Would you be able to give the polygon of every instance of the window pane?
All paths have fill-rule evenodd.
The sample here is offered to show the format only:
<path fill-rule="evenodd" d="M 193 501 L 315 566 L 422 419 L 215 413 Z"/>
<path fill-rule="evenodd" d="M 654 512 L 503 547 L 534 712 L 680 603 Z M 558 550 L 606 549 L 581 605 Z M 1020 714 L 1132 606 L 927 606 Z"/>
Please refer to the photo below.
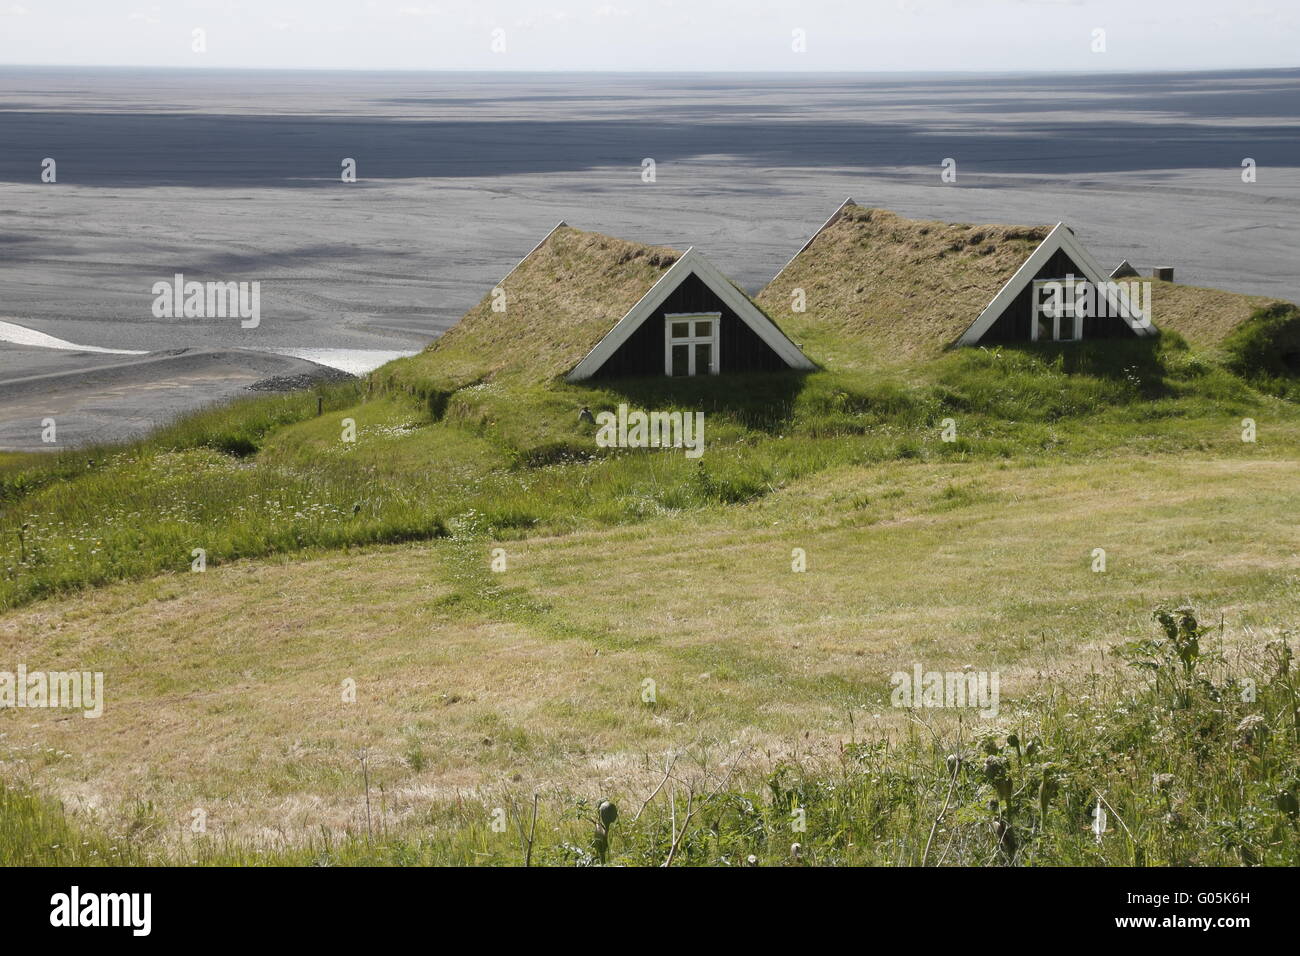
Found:
<path fill-rule="evenodd" d="M 707 321 L 698 321 L 694 322 L 694 335 L 697 337 L 710 337 L 712 333 L 712 322 Z"/>
<path fill-rule="evenodd" d="M 690 374 L 689 369 L 689 346 L 685 345 L 672 346 L 672 376 L 685 376 Z"/>
<path fill-rule="evenodd" d="M 695 344 L 695 374 L 700 375 L 710 374 L 712 348 L 711 344 Z"/>
<path fill-rule="evenodd" d="M 690 336 L 690 322 L 671 322 L 671 336 L 674 338 L 685 338 Z"/>
<path fill-rule="evenodd" d="M 1072 283 L 1061 282 L 1062 289 L 1059 301 L 1059 311 L 1062 316 L 1071 314 L 1073 308 L 1074 294 L 1074 288 Z"/>
<path fill-rule="evenodd" d="M 1034 320 L 1037 324 L 1037 341 L 1050 341 L 1053 336 L 1053 321 L 1051 317 L 1044 315 L 1037 315 Z"/>

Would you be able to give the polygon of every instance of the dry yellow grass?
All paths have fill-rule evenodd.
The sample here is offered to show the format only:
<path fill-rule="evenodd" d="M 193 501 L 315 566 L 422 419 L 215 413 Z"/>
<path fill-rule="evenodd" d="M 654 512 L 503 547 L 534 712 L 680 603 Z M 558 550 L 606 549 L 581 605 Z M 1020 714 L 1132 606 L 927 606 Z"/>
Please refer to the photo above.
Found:
<path fill-rule="evenodd" d="M 1032 690 L 1045 675 L 1077 681 L 1117 641 L 1150 633 L 1149 611 L 1158 602 L 1194 602 L 1208 621 L 1226 615 L 1228 637 L 1255 640 L 1300 612 L 1296 575 L 1300 529 L 1276 516 L 1294 514 L 1299 504 L 1293 460 L 1116 459 L 1054 466 L 916 463 L 835 471 L 743 507 L 658 521 L 653 525 L 507 543 L 508 571 L 488 571 L 490 541 L 445 541 L 289 562 L 238 565 L 109 588 L 0 617 L 0 641 L 7 667 L 103 670 L 108 704 L 98 721 L 53 711 L 0 711 L 0 757 L 6 777 L 30 781 L 94 818 L 120 824 L 149 802 L 154 826 L 180 835 L 196 806 L 208 811 L 210 833 L 295 841 L 316 828 L 364 828 L 358 751 L 368 748 L 376 819 L 381 797 L 389 826 L 418 825 L 426 808 L 462 793 L 557 786 L 585 794 L 649 792 L 664 751 L 689 745 L 736 753 L 762 768 L 790 753 L 829 754 L 851 730 L 896 725 L 904 717 L 887 706 L 888 674 L 910 668 L 999 670 L 1007 698 Z M 1094 547 L 1108 550 L 1107 573 L 1089 571 Z M 791 572 L 791 549 L 807 550 L 808 572 Z M 340 699 L 346 678 L 357 681 L 356 704 Z M 646 678 L 656 683 L 656 704 L 641 701 Z"/>
<path fill-rule="evenodd" d="M 1240 294 L 1216 289 L 1183 285 L 1151 279 L 1152 295 L 1152 321 L 1157 327 L 1178 332 L 1194 346 L 1216 348 L 1227 335 L 1255 311 L 1280 301 L 1272 297 Z"/>
<path fill-rule="evenodd" d="M 935 354 L 956 340 L 1050 231 L 1050 227 L 957 224 L 907 219 L 888 211 L 850 205 L 757 296 L 757 302 L 798 342 L 812 349 L 814 358 L 841 366 L 860 367 L 865 359 L 910 360 Z M 793 290 L 802 288 L 806 296 L 806 313 L 793 312 Z"/>
<path fill-rule="evenodd" d="M 845 368 L 882 362 L 911 362 L 935 355 L 955 342 L 1051 230 L 1045 226 L 974 225 L 907 219 L 888 211 L 850 205 L 757 296 L 757 302 L 817 359 Z M 1153 323 L 1180 333 L 1194 345 L 1213 347 L 1255 310 L 1276 299 L 1152 280 Z M 807 312 L 792 311 L 794 289 L 804 289 Z"/>
<path fill-rule="evenodd" d="M 410 360 L 410 371 L 459 385 L 513 371 L 528 380 L 541 381 L 567 374 L 682 254 L 669 248 L 639 244 L 562 225 L 525 259 L 499 286 L 505 293 L 505 311 L 494 311 L 491 291 L 452 328 L 426 351 Z"/>

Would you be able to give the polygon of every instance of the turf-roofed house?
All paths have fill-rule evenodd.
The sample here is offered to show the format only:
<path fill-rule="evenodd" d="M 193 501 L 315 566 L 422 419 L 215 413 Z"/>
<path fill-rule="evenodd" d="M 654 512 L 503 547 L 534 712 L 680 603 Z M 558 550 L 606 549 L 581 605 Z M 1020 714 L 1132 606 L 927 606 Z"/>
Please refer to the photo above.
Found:
<path fill-rule="evenodd" d="M 753 301 L 693 247 L 683 252 L 578 230 L 561 222 L 478 304 L 432 347 L 442 369 L 449 370 L 463 383 L 502 376 L 549 380 L 561 377 L 571 381 L 658 376 L 695 376 L 815 368 L 802 352 Z"/>
<path fill-rule="evenodd" d="M 972 225 L 906 219 L 889 211 L 860 207 L 847 199 L 756 298 L 771 314 L 794 320 L 794 329 L 815 324 L 840 338 L 860 342 L 883 356 L 918 359 L 952 346 L 992 343 L 1069 342 L 1111 338 L 1141 338 L 1155 335 L 1148 308 L 1131 293 L 1132 286 L 1110 280 L 1067 225 L 1045 226 Z M 1099 290 L 1102 307 L 1082 307 L 1084 281 Z M 805 311 L 801 322 L 795 302 Z"/>

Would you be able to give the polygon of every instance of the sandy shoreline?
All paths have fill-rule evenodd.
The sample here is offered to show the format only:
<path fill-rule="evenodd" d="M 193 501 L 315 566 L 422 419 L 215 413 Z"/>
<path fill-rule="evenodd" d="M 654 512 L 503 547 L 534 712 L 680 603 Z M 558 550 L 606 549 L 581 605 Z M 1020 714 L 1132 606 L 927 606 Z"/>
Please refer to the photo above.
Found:
<path fill-rule="evenodd" d="M 27 373 L 0 379 L 0 451 L 49 451 L 136 438 L 178 416 L 204 406 L 242 396 L 349 377 L 346 373 L 295 357 L 236 349 L 179 349 L 133 357 L 106 354 L 27 349 L 0 344 L 0 360 Z M 56 424 L 56 443 L 42 441 L 42 421 L 52 417 Z"/>

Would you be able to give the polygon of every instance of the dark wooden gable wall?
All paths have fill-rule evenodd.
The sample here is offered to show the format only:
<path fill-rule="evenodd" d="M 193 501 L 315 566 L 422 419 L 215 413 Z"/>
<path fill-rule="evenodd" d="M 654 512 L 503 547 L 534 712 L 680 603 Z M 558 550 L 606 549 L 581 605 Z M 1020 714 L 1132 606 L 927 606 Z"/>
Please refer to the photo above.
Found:
<path fill-rule="evenodd" d="M 989 328 L 979 341 L 984 342 L 1030 342 L 1033 290 L 1031 281 L 1015 298 Z M 1085 317 L 1083 325 L 1083 340 L 1107 338 L 1137 337 L 1130 325 L 1121 316 Z M 1064 250 L 1057 250 L 1036 274 L 1034 279 L 1063 279 L 1070 275 L 1082 277 L 1086 274 Z"/>
<path fill-rule="evenodd" d="M 776 371 L 788 368 L 784 360 L 779 356 L 695 274 L 691 273 L 591 377 L 601 379 L 664 375 L 664 314 L 669 313 L 721 313 L 719 338 L 720 373 L 747 371 Z"/>

